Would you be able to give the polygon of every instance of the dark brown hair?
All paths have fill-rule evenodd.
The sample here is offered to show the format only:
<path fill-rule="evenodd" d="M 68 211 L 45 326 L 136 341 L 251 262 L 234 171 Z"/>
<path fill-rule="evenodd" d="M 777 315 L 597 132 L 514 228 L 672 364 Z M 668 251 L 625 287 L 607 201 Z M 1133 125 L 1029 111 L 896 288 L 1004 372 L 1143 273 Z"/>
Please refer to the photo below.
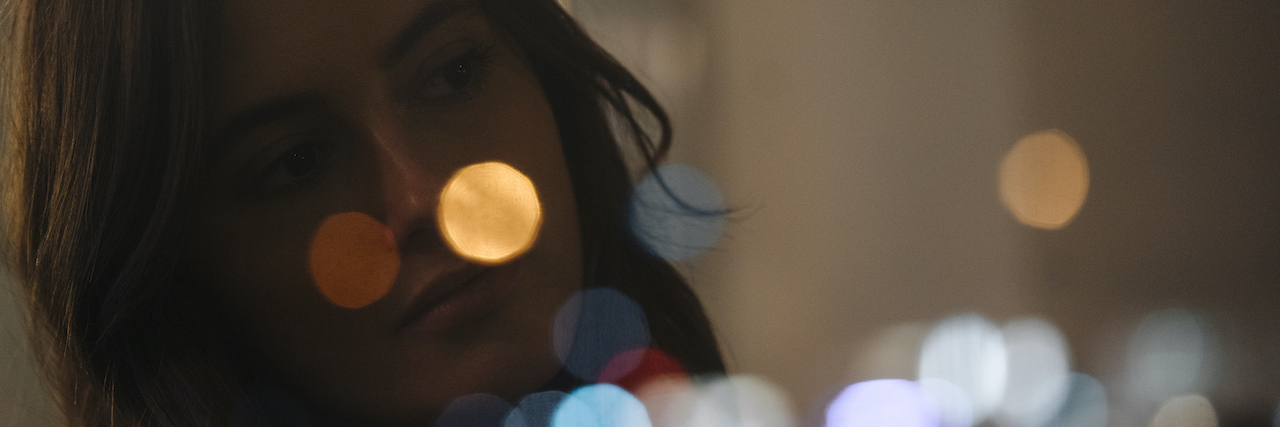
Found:
<path fill-rule="evenodd" d="M 39 360 L 70 426 L 129 425 L 187 426 L 224 424 L 232 400 L 244 389 L 243 378 L 228 360 L 207 313 L 212 310 L 198 287 L 182 286 L 180 253 L 191 216 L 193 190 L 198 179 L 207 120 L 210 2 L 191 0 L 13 0 L 10 32 L 6 40 L 8 131 L 5 148 L 6 257 L 26 299 Z M 681 361 L 691 374 L 725 371 L 712 331 L 695 295 L 669 263 L 646 252 L 631 236 L 625 219 L 632 179 L 622 146 L 633 146 L 647 171 L 664 156 L 672 140 L 669 120 L 652 96 L 626 69 L 593 42 L 553 0 L 483 0 L 478 3 L 496 26 L 516 40 L 530 61 L 556 116 L 579 210 L 587 286 L 613 286 L 636 300 L 647 313 L 654 345 Z M 619 144 L 615 134 L 624 135 L 630 144 Z M 643 123 L 656 123 L 656 137 Z"/>

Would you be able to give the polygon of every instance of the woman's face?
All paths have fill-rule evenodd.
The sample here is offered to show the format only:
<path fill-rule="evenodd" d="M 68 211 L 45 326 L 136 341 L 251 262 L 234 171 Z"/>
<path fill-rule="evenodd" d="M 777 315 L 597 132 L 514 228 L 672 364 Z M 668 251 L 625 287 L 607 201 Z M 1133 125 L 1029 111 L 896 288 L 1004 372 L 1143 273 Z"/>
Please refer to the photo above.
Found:
<path fill-rule="evenodd" d="M 211 167 L 203 183 L 192 263 L 201 278 L 229 302 L 232 320 L 244 326 L 244 339 L 288 384 L 320 403 L 375 421 L 395 424 L 427 421 L 457 396 L 483 392 L 514 399 L 548 382 L 560 367 L 551 343 L 553 318 L 559 306 L 581 287 L 581 257 L 575 203 L 553 115 L 535 77 L 519 51 L 470 4 L 437 0 L 226 0 L 221 7 Z M 435 220 L 440 191 L 455 170 L 486 160 L 504 162 L 526 174 L 536 186 L 543 211 L 539 239 L 527 253 L 509 263 L 485 269 L 461 260 L 443 241 Z M 347 309 L 324 297 L 310 273 L 309 249 L 326 218 L 356 211 L 384 224 L 397 249 L 400 267 L 386 295 L 367 305 Z M 462 288 L 431 305 L 431 296 L 461 283 Z"/>

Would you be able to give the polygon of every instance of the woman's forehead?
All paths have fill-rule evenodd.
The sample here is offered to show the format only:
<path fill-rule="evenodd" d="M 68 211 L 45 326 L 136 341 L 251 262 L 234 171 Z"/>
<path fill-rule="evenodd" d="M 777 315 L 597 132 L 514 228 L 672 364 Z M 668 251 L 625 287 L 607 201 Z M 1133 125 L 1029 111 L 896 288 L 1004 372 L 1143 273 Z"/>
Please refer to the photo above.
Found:
<path fill-rule="evenodd" d="M 388 41 L 420 11 L 429 6 L 455 2 L 443 0 L 228 0 L 223 5 L 220 27 L 224 50 L 234 54 L 238 52 L 281 51 L 290 48 L 300 52 L 320 50 L 340 50 L 344 48 L 370 48 Z"/>
<path fill-rule="evenodd" d="M 385 61 L 384 57 L 424 14 L 446 15 L 464 8 L 474 2 L 446 0 L 229 0 L 224 3 L 219 22 L 218 52 L 219 110 L 226 112 L 269 96 L 289 93 L 321 91 L 352 80 L 368 80 Z"/>

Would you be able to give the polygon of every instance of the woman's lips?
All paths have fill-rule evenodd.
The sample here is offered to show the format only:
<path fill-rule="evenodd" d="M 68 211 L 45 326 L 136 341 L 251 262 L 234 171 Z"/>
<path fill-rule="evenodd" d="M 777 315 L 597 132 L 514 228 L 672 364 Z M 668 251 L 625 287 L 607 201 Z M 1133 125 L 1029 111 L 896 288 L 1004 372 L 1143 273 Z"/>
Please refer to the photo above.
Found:
<path fill-rule="evenodd" d="M 432 280 L 426 287 L 413 301 L 399 323 L 399 329 L 404 330 L 409 329 L 432 333 L 449 330 L 485 318 L 499 307 L 510 286 L 512 276 L 516 269 L 516 262 L 493 267 L 484 267 L 468 263 L 465 267 L 445 274 Z"/>

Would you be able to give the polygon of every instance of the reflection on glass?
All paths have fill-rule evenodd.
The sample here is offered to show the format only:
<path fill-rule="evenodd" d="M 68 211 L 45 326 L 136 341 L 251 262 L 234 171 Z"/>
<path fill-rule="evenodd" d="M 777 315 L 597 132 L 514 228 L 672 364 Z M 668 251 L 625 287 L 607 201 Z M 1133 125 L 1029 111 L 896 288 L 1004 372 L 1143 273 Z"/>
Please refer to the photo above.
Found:
<path fill-rule="evenodd" d="M 484 265 L 497 265 L 518 257 L 531 248 L 536 240 L 541 223 L 541 208 L 533 182 L 513 167 L 499 162 L 486 162 L 465 167 L 455 173 L 442 190 L 437 217 L 442 235 L 451 248 L 462 258 Z"/>
<path fill-rule="evenodd" d="M 1064 132 L 1057 130 L 1049 130 L 1029 135 L 1018 141 L 1006 155 L 1000 167 L 999 188 L 1001 200 L 1019 222 L 1029 226 L 1045 229 L 1060 229 L 1067 225 L 1076 215 L 1085 201 L 1089 185 L 1089 172 L 1085 156 L 1077 142 Z"/>
<path fill-rule="evenodd" d="M 395 239 L 391 231 L 379 221 L 365 214 L 357 212 L 348 212 L 331 216 L 326 219 L 314 235 L 309 252 L 309 267 L 315 284 L 323 296 L 338 307 L 357 308 L 363 307 L 385 296 L 394 282 L 400 267 L 400 258 Z"/>

